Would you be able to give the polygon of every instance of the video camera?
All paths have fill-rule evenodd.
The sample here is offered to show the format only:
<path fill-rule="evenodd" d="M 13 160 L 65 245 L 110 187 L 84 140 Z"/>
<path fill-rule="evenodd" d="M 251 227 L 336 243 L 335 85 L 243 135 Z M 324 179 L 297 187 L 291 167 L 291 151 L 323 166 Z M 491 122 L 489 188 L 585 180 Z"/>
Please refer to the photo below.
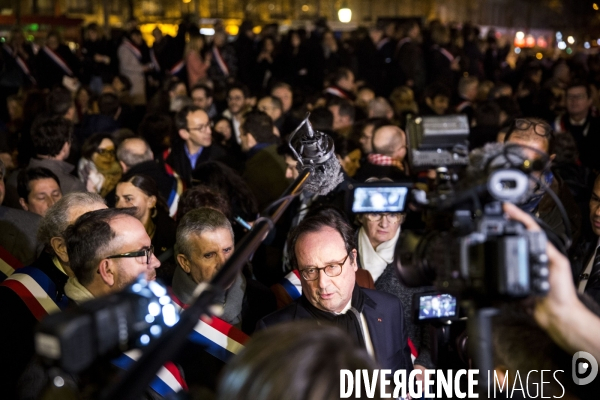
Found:
<path fill-rule="evenodd" d="M 508 220 L 503 215 L 502 202 L 522 203 L 528 200 L 532 193 L 531 179 L 539 164 L 528 161 L 519 145 L 490 144 L 473 152 L 470 157 L 466 154 L 468 130 L 465 116 L 446 116 L 442 117 L 420 117 L 409 121 L 407 128 L 410 166 L 412 170 L 425 168 L 436 169 L 438 178 L 435 188 L 427 193 L 413 188 L 411 184 L 379 182 L 356 186 L 350 198 L 351 209 L 354 213 L 377 212 L 388 213 L 405 212 L 408 204 L 423 210 L 426 229 L 420 232 L 403 230 L 396 247 L 395 261 L 400 278 L 408 286 L 424 286 L 433 283 L 439 290 L 459 297 L 489 301 L 545 294 L 549 290 L 547 260 L 545 253 L 547 238 L 545 232 L 528 232 L 520 222 Z"/>

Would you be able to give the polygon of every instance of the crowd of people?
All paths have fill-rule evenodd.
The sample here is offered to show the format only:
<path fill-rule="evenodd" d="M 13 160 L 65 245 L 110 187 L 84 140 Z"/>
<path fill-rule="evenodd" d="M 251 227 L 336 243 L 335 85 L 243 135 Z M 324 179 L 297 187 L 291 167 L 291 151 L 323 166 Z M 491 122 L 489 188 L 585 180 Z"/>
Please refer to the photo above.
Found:
<path fill-rule="evenodd" d="M 185 19 L 174 38 L 154 28 L 152 46 L 148 46 L 134 19 L 109 39 L 95 23 L 85 27 L 78 46 L 66 46 L 57 32 L 49 31 L 43 44 L 27 42 L 21 29 L 12 29 L 0 52 L 0 317 L 6 322 L 0 330 L 0 360 L 8 368 L 0 378 L 2 398 L 38 398 L 48 383 L 33 350 L 35 325 L 47 315 L 120 290 L 131 284 L 140 274 L 168 285 L 174 301 L 183 309 L 193 301 L 196 287 L 216 275 L 262 212 L 267 212 L 302 170 L 287 140 L 309 111 L 311 127 L 332 137 L 344 180 L 327 196 L 302 191 L 218 302 L 224 311 L 215 323 L 240 346 L 216 350 L 199 328 L 185 347 L 163 370 L 193 394 L 218 392 L 218 398 L 280 398 L 290 384 L 299 399 L 339 398 L 338 383 L 329 386 L 324 378 L 340 379 L 336 368 L 431 371 L 440 365 L 436 331 L 427 324 L 415 324 L 411 314 L 413 295 L 432 289 L 408 287 L 397 274 L 394 258 L 402 227 L 427 231 L 422 212 L 352 214 L 346 209 L 345 196 L 354 182 L 419 182 L 432 190 L 435 180 L 431 174 L 417 174 L 408 163 L 407 121 L 412 117 L 465 114 L 470 125 L 469 146 L 476 153 L 490 143 L 520 144 L 529 159 L 543 166 L 531 195 L 516 207 L 506 205 L 506 214 L 532 230 L 541 229 L 528 215 L 538 217 L 551 236 L 571 238 L 568 249 L 549 247 L 551 293 L 532 307 L 514 301 L 502 307 L 493 339 L 496 366 L 513 372 L 548 368 L 570 371 L 570 352 L 585 350 L 600 359 L 600 346 L 587 327 L 598 325 L 600 312 L 600 154 L 600 55 L 583 53 L 540 60 L 523 50 L 519 57 L 491 29 L 484 38 L 477 26 L 464 23 L 460 29 L 434 20 L 424 27 L 416 21 L 383 23 L 339 34 L 319 20 L 312 31 L 300 29 L 281 32 L 276 25 L 265 25 L 257 36 L 252 22 L 242 22 L 237 37 L 230 37 L 217 21 L 214 36 L 202 36 L 198 26 Z M 150 386 L 145 395 L 150 398 L 166 397 L 165 385 Z M 571 383 L 562 389 L 580 397 L 590 395 Z M 268 379 L 275 383 L 271 397 L 262 394 Z M 346 333 L 310 322 L 327 321 Z M 308 319 L 297 327 L 281 323 Z M 548 393 L 560 394 L 560 389 L 549 384 Z M 244 348 L 248 337 L 264 329 Z M 241 372 L 250 368 L 263 372 Z"/>

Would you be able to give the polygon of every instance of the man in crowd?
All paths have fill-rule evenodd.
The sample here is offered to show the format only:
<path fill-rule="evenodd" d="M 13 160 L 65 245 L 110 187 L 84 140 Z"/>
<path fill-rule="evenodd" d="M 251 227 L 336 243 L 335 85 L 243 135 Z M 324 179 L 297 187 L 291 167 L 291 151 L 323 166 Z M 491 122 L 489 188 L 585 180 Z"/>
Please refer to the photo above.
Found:
<path fill-rule="evenodd" d="M 286 167 L 282 158 L 277 152 L 278 137 L 274 135 L 272 122 L 268 115 L 260 111 L 253 111 L 246 114 L 241 130 L 242 150 L 246 155 L 246 163 L 244 172 L 242 176 L 255 196 L 261 211 L 272 202 L 279 198 L 288 185 L 284 172 Z"/>
<path fill-rule="evenodd" d="M 169 203 L 171 199 L 178 191 L 176 178 L 167 174 L 164 170 L 154 159 L 154 155 L 147 142 L 141 138 L 135 137 L 124 140 L 119 146 L 116 155 L 123 172 L 122 180 L 125 181 L 136 175 L 145 175 L 151 177 L 155 182 L 161 195 Z M 110 194 L 107 197 L 109 201 L 113 201 Z"/>
<path fill-rule="evenodd" d="M 332 97 L 327 106 L 333 115 L 333 130 L 340 135 L 347 137 L 350 133 L 354 124 L 355 112 L 353 105 L 348 100 L 337 97 Z"/>
<path fill-rule="evenodd" d="M 59 180 L 53 172 L 43 167 L 36 167 L 34 168 L 28 168 L 20 171 L 17 178 L 17 190 L 21 207 L 26 211 L 34 213 L 43 217 L 52 205 L 62 198 L 62 193 Z"/>
<path fill-rule="evenodd" d="M 110 93 L 104 93 L 99 96 L 98 101 L 99 114 L 84 115 L 81 128 L 79 132 L 79 137 L 82 143 L 87 138 L 95 133 L 112 133 L 120 128 L 119 118 L 121 113 L 121 107 L 117 95 Z"/>
<path fill-rule="evenodd" d="M 175 257 L 178 263 L 173 279 L 173 293 L 182 304 L 190 304 L 194 298 L 194 291 L 199 284 L 209 282 L 231 256 L 234 250 L 234 237 L 232 227 L 226 216 L 215 209 L 204 207 L 187 212 L 180 222 L 177 231 L 175 249 Z M 241 272 L 217 301 L 225 310 L 219 318 L 234 330 L 238 329 L 248 335 L 253 332 L 258 320 L 276 309 L 275 299 L 269 290 Z M 182 366 L 191 385 L 204 386 L 215 389 L 219 373 L 226 361 L 219 353 L 213 353 L 209 347 L 195 345 L 194 333 L 181 358 L 177 360 Z"/>
<path fill-rule="evenodd" d="M 213 102 L 213 90 L 208 86 L 204 84 L 195 84 L 190 90 L 190 94 L 194 105 L 204 110 L 208 115 L 211 120 L 217 116 L 217 111 L 216 107 Z"/>
<path fill-rule="evenodd" d="M 53 172 L 59 180 L 63 194 L 85 191 L 85 187 L 81 181 L 71 174 L 75 167 L 65 161 L 69 157 L 71 149 L 73 126 L 71 122 L 61 117 L 51 117 L 51 118 L 37 120 L 33 127 L 31 134 L 35 156 L 30 161 L 28 168 L 32 168 L 43 167 Z"/>
<path fill-rule="evenodd" d="M 373 290 L 359 288 L 356 284 L 357 255 L 353 228 L 336 213 L 329 213 L 304 219 L 292 233 L 288 239 L 288 246 L 292 267 L 300 271 L 302 290 L 302 296 L 292 304 L 262 319 L 257 326 L 262 329 L 280 323 L 294 320 L 307 319 L 321 320 L 336 324 L 349 334 L 358 345 L 364 348 L 380 363 L 381 367 L 394 371 L 405 370 L 410 373 L 412 366 L 407 334 L 403 320 L 402 305 L 399 299 L 391 295 Z"/>
<path fill-rule="evenodd" d="M 12 322 L 0 331 L 0 336 L 3 344 L 0 348 L 0 359 L 10 367 L 0 377 L 3 393 L 8 398 L 14 398 L 10 394 L 14 392 L 18 378 L 34 355 L 34 327 L 46 314 L 60 310 L 66 306 L 66 299 L 64 295 L 64 287 L 69 276 L 73 276 L 69 263 L 64 233 L 68 226 L 83 214 L 89 211 L 106 208 L 103 199 L 97 194 L 84 192 L 68 194 L 51 207 L 41 221 L 38 234 L 39 242 L 44 246 L 44 250 L 36 261 L 28 267 L 18 269 L 0 285 L 0 318 Z M 44 289 L 40 292 L 36 287 Z"/>
<path fill-rule="evenodd" d="M 235 84 L 229 87 L 227 93 L 227 109 L 223 112 L 223 116 L 231 120 L 235 134 L 235 138 L 238 144 L 241 144 L 240 133 L 240 127 L 244 114 L 247 110 L 246 104 L 246 100 L 249 96 L 249 90 L 245 85 Z"/>
<path fill-rule="evenodd" d="M 467 76 L 460 79 L 458 86 L 459 103 L 456 107 L 456 112 L 460 114 L 464 114 L 468 116 L 469 126 L 472 122 L 474 117 L 474 103 L 476 99 L 478 91 L 479 83 L 477 78 L 472 76 Z"/>
<path fill-rule="evenodd" d="M 557 132 L 569 132 L 574 138 L 576 142 L 581 162 L 586 166 L 596 170 L 600 170 L 600 161 L 596 150 L 600 144 L 600 118 L 592 115 L 591 111 L 593 100 L 591 89 L 589 85 L 581 81 L 577 81 L 570 84 L 566 91 L 566 103 L 567 113 L 556 119 L 554 127 Z"/>
<path fill-rule="evenodd" d="M 421 111 L 421 115 L 445 115 L 447 112 L 449 107 L 451 92 L 448 87 L 441 83 L 433 83 L 427 87 L 424 92 L 425 104 Z"/>
<path fill-rule="evenodd" d="M 225 158 L 226 154 L 224 150 L 216 144 L 212 144 L 211 126 L 210 119 L 205 111 L 195 106 L 187 106 L 177 113 L 175 120 L 180 140 L 175 141 L 165 161 L 181 178 L 187 187 L 191 187 L 191 181 L 192 173 L 196 166 L 205 161 L 220 160 Z"/>
<path fill-rule="evenodd" d="M 344 99 L 348 100 L 353 101 L 355 97 L 355 78 L 354 74 L 350 69 L 346 68 L 339 68 L 332 77 L 330 86 L 325 89 L 325 94 Z"/>
<path fill-rule="evenodd" d="M 404 131 L 395 125 L 384 125 L 374 129 L 372 139 L 373 153 L 369 154 L 367 160 L 369 161 L 361 166 L 355 177 L 356 180 L 363 181 L 371 177 L 382 178 L 386 177 L 395 181 L 404 180 L 408 177 L 405 172 L 404 159 L 407 153 L 406 140 L 406 135 Z"/>
<path fill-rule="evenodd" d="M 393 86 L 396 87 L 404 84 L 412 89 L 418 95 L 423 91 L 426 80 L 426 69 L 424 63 L 423 51 L 419 42 L 421 33 L 419 23 L 415 20 L 411 20 L 404 23 L 400 26 L 402 38 L 396 45 L 394 60 L 394 64 L 398 66 L 401 72 L 392 75 Z"/>

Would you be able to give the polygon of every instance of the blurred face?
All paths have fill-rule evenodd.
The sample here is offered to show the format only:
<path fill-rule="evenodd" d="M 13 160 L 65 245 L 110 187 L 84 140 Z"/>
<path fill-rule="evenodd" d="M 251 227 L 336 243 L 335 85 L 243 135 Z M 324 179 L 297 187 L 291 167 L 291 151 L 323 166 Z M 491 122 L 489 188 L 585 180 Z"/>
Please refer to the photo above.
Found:
<path fill-rule="evenodd" d="M 596 179 L 593 189 L 589 205 L 590 207 L 590 218 L 593 232 L 596 236 L 600 236 L 600 180 Z"/>
<path fill-rule="evenodd" d="M 131 34 L 131 39 L 134 44 L 138 46 L 140 46 L 142 43 L 142 36 L 138 34 L 133 34 L 132 36 Z"/>
<path fill-rule="evenodd" d="M 217 133 L 218 132 L 224 136 L 225 140 L 229 140 L 230 139 L 232 135 L 230 123 L 228 121 L 221 119 L 223 120 L 218 121 L 215 126 L 214 129 Z"/>
<path fill-rule="evenodd" d="M 234 249 L 234 242 L 233 237 L 229 229 L 225 228 L 218 228 L 212 231 L 205 231 L 198 235 L 192 235 L 190 239 L 192 242 L 192 247 L 193 251 L 188 261 L 189 271 L 186 271 L 196 283 L 206 282 L 213 278 L 214 276 L 231 256 Z"/>
<path fill-rule="evenodd" d="M 291 44 L 293 47 L 297 47 L 300 46 L 301 42 L 301 40 L 298 34 L 292 34 L 291 38 L 290 39 Z"/>
<path fill-rule="evenodd" d="M 353 177 L 356 173 L 360 166 L 361 151 L 359 149 L 355 149 L 355 150 L 351 152 L 342 159 L 338 155 L 338 159 L 340 159 L 341 166 L 349 177 Z"/>
<path fill-rule="evenodd" d="M 285 87 L 278 87 L 271 92 L 271 95 L 278 98 L 281 101 L 284 113 L 289 111 L 291 109 L 293 101 L 293 95 L 291 91 Z"/>
<path fill-rule="evenodd" d="M 125 86 L 124 85 L 118 77 L 115 77 L 112 82 L 112 85 L 115 91 L 118 93 L 124 90 Z"/>
<path fill-rule="evenodd" d="M 198 107 L 202 108 L 204 110 L 208 110 L 210 107 L 212 103 L 212 97 L 208 97 L 206 96 L 206 92 L 202 89 L 197 89 L 192 92 L 191 97 L 192 95 L 193 104 Z"/>
<path fill-rule="evenodd" d="M 232 114 L 237 115 L 243 110 L 245 101 L 244 93 L 238 89 L 234 89 L 229 92 L 227 99 L 228 108 Z"/>
<path fill-rule="evenodd" d="M 441 115 L 445 114 L 449 106 L 449 98 L 445 96 L 435 96 L 432 100 L 428 98 L 426 101 L 429 106 L 437 115 Z"/>
<path fill-rule="evenodd" d="M 375 98 L 375 94 L 372 90 L 367 88 L 363 88 L 358 92 L 356 101 L 356 105 L 358 106 L 366 109 L 368 106 L 369 102 Z"/>
<path fill-rule="evenodd" d="M 22 118 L 23 114 L 23 109 L 21 105 L 18 101 L 10 100 L 11 101 L 7 101 L 7 105 L 9 114 L 11 120 L 16 120 Z"/>
<path fill-rule="evenodd" d="M 188 114 L 187 119 L 187 138 L 183 138 L 195 146 L 193 147 L 209 147 L 212 143 L 212 139 L 210 121 L 206 112 L 199 110 Z"/>
<path fill-rule="evenodd" d="M 359 139 L 359 141 L 365 154 L 369 154 L 373 152 L 372 145 L 372 139 L 374 126 L 372 125 L 366 125 L 363 129 L 363 130 Z"/>
<path fill-rule="evenodd" d="M 348 92 L 354 92 L 355 88 L 355 79 L 354 74 L 350 71 L 349 70 L 348 74 L 337 82 L 337 85 Z"/>
<path fill-rule="evenodd" d="M 366 214 L 361 217 L 361 221 L 367 235 L 374 249 L 382 243 L 391 240 L 397 232 L 403 219 L 402 214 Z"/>
<path fill-rule="evenodd" d="M 51 35 L 53 36 L 48 37 L 46 41 L 46 45 L 52 50 L 54 50 L 58 49 L 60 43 L 59 42 L 58 37 L 55 36 L 55 35 Z"/>
<path fill-rule="evenodd" d="M 99 36 L 97 31 L 93 29 L 90 29 L 88 32 L 88 36 L 91 41 L 95 41 L 98 39 L 98 35 Z"/>
<path fill-rule="evenodd" d="M 274 44 L 272 40 L 270 39 L 265 40 L 263 51 L 270 53 L 274 51 Z"/>
<path fill-rule="evenodd" d="M 100 169 L 108 169 L 115 161 L 115 150 L 114 143 L 110 139 L 104 138 L 98 147 L 97 151 L 92 155 L 92 160 L 96 166 Z"/>
<path fill-rule="evenodd" d="M 356 250 L 352 250 L 353 261 L 348 255 L 343 238 L 337 230 L 329 227 L 324 227 L 320 231 L 303 234 L 298 240 L 295 246 L 295 252 L 299 271 L 312 268 L 322 268 L 334 264 L 339 264 L 345 259 L 340 276 L 328 277 L 323 270 L 319 271 L 317 280 L 307 281 L 302 277 L 301 282 L 304 295 L 311 304 L 320 310 L 335 313 L 340 313 L 350 301 L 355 284 L 355 273 L 357 269 L 356 260 Z"/>
<path fill-rule="evenodd" d="M 141 190 L 129 182 L 121 182 L 116 186 L 115 207 L 118 208 L 124 208 L 135 207 L 136 209 L 135 217 L 143 223 L 145 223 L 150 217 L 151 211 L 156 205 L 156 198 L 153 196 L 148 196 Z"/>
<path fill-rule="evenodd" d="M 41 216 L 44 216 L 49 208 L 56 202 L 62 198 L 62 192 L 57 182 L 53 178 L 36 179 L 29 182 L 30 192 L 27 201 L 20 199 L 21 204 L 24 210 L 32 212 Z"/>
<path fill-rule="evenodd" d="M 258 104 L 257 106 L 258 110 L 264 112 L 274 121 L 281 117 L 282 113 L 282 111 L 278 108 L 273 106 L 271 99 L 268 97 L 264 97 L 266 98 L 261 99 Z"/>
<path fill-rule="evenodd" d="M 295 179 L 299 176 L 299 172 L 296 168 L 297 164 L 297 161 L 292 157 L 288 155 L 285 155 L 286 168 L 286 172 L 285 177 L 288 179 Z"/>
<path fill-rule="evenodd" d="M 175 87 L 173 91 L 170 92 L 170 96 L 172 97 L 183 96 L 187 96 L 187 90 L 185 84 L 181 83 Z"/>
<path fill-rule="evenodd" d="M 351 125 L 351 121 L 349 117 L 344 115 L 340 115 L 340 106 L 338 105 L 331 105 L 328 109 L 332 112 L 333 116 L 333 130 L 336 130 L 343 129 Z"/>
<path fill-rule="evenodd" d="M 77 103 L 81 106 L 87 106 L 90 100 L 90 96 L 88 92 L 85 90 L 80 90 L 77 97 Z"/>
<path fill-rule="evenodd" d="M 568 113 L 573 117 L 582 118 L 586 116 L 593 102 L 592 98 L 589 98 L 587 94 L 586 88 L 582 86 L 578 86 L 569 89 L 566 94 L 566 104 Z"/>
<path fill-rule="evenodd" d="M 334 37 L 332 33 L 331 32 L 327 32 L 324 36 L 323 41 L 324 45 L 330 48 L 334 48 L 336 46 L 336 42 Z"/>
<path fill-rule="evenodd" d="M 111 292 L 120 291 L 135 280 L 140 274 L 144 274 L 145 279 L 150 280 L 155 280 L 156 276 L 156 268 L 160 267 L 160 262 L 153 253 L 148 263 L 147 257 L 142 256 L 136 257 L 107 259 L 114 267 L 114 283 L 111 288 Z M 141 222 L 133 217 L 129 216 L 114 218 L 110 223 L 111 229 L 119 234 L 112 242 L 120 244 L 113 252 L 114 255 L 140 251 L 151 247 L 151 240 Z"/>

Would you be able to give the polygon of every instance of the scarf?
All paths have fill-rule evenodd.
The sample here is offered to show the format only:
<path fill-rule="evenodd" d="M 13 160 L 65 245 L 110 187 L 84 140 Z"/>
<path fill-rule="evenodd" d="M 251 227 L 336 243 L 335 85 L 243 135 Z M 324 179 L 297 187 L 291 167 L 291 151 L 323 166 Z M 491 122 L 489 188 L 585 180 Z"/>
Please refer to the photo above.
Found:
<path fill-rule="evenodd" d="M 361 226 L 358 236 L 358 241 L 360 262 L 362 267 L 370 272 L 374 281 L 377 281 L 388 265 L 393 262 L 395 248 L 400 232 L 400 226 L 394 236 L 391 240 L 382 243 L 374 249 L 368 237 L 365 229 Z"/>
<path fill-rule="evenodd" d="M 345 314 L 335 314 L 331 312 L 322 311 L 311 304 L 304 295 L 301 299 L 302 304 L 307 310 L 316 320 L 329 322 L 347 332 L 358 345 L 363 348 L 366 348 L 359 315 L 363 311 L 364 305 L 364 299 L 365 295 L 356 283 L 352 294 L 351 307 Z"/>
<path fill-rule="evenodd" d="M 393 166 L 401 170 L 405 170 L 402 162 L 400 159 L 396 159 L 391 157 L 379 154 L 372 153 L 368 155 L 368 162 L 374 165 L 385 166 Z"/>
<path fill-rule="evenodd" d="M 89 290 L 82 285 L 81 286 L 80 282 L 74 277 L 68 279 L 67 283 L 65 284 L 64 291 L 67 297 L 72 300 L 79 305 L 84 302 L 95 299 Z"/>
<path fill-rule="evenodd" d="M 242 308 L 246 287 L 246 280 L 242 274 L 238 274 L 234 282 L 228 290 L 219 298 L 215 299 L 216 303 L 224 306 L 224 314 L 219 318 L 237 327 L 242 323 Z M 177 297 L 182 302 L 189 305 L 193 300 L 193 293 L 197 285 L 188 274 L 179 267 L 177 267 L 174 273 L 172 287 L 173 291 Z"/>

